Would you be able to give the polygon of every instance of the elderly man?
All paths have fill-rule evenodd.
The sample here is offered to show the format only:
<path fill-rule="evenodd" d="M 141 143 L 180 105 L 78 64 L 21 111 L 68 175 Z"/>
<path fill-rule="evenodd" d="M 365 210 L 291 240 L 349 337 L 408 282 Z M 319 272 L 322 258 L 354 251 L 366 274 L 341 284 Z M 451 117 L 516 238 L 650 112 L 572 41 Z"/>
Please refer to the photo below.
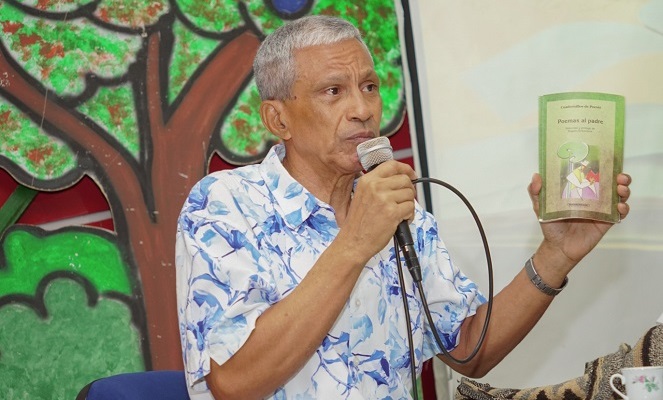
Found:
<path fill-rule="evenodd" d="M 178 308 L 185 366 L 191 393 L 213 394 L 217 399 L 292 398 L 365 399 L 410 398 L 411 380 L 408 334 L 411 330 L 417 375 L 424 361 L 441 353 L 430 329 L 436 329 L 450 354 L 461 359 L 472 352 L 482 329 L 486 311 L 485 300 L 475 285 L 454 266 L 437 232 L 436 221 L 415 202 L 414 171 L 406 164 L 388 160 L 364 175 L 356 151 L 357 145 L 379 135 L 382 104 L 372 58 L 356 28 L 342 19 L 312 15 L 292 22 L 266 37 L 254 61 L 255 77 L 263 102 L 260 111 L 264 126 L 281 139 L 261 164 L 210 174 L 195 186 L 181 212 L 177 238 Z M 544 239 L 532 259 L 541 280 L 537 288 L 523 269 L 494 300 L 492 320 L 483 347 L 469 363 L 449 365 L 467 376 L 481 377 L 504 358 L 535 325 L 572 269 L 598 242 L 611 225 L 584 221 L 564 221 L 543 225 Z M 424 291 L 436 326 L 431 328 L 425 321 L 412 278 L 405 276 L 405 290 L 401 290 L 392 238 L 399 222 L 409 221 L 422 270 Z M 536 212 L 541 181 L 537 174 L 528 188 Z M 617 190 L 624 200 L 628 198 L 630 177 L 619 175 Z M 402 295 L 408 298 L 411 324 L 407 327 Z M 622 202 L 618 208 L 624 218 L 629 208 Z"/>

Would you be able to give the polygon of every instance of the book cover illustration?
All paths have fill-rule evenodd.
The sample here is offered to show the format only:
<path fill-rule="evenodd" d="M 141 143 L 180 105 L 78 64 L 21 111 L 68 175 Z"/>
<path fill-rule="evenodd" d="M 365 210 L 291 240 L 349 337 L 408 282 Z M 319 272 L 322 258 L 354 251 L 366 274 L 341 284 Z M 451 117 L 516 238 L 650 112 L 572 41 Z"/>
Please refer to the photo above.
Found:
<path fill-rule="evenodd" d="M 622 169 L 625 101 L 622 96 L 612 94 L 585 92 L 569 92 L 541 96 L 539 100 L 539 167 L 543 182 L 540 198 L 539 221 L 549 221 L 570 218 L 581 218 L 613 222 L 619 222 L 620 217 L 616 207 L 619 199 L 616 193 L 615 179 Z"/>

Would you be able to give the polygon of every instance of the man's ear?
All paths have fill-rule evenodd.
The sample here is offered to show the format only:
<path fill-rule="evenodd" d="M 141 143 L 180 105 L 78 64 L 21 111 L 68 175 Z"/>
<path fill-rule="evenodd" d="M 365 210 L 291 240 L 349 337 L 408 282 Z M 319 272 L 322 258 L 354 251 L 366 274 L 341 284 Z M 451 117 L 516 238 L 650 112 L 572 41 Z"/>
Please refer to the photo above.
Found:
<path fill-rule="evenodd" d="M 261 103 L 260 110 L 261 119 L 266 128 L 273 134 L 283 140 L 287 140 L 290 139 L 290 133 L 287 124 L 287 120 L 283 102 L 278 100 L 266 100 Z"/>

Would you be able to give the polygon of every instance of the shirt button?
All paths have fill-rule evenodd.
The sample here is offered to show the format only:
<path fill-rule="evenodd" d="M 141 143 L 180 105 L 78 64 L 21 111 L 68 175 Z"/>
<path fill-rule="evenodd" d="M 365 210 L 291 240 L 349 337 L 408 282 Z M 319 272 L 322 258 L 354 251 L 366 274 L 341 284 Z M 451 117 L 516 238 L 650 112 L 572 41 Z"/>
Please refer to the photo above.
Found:
<path fill-rule="evenodd" d="M 361 301 L 358 299 L 355 300 L 355 304 L 358 308 L 361 304 Z"/>

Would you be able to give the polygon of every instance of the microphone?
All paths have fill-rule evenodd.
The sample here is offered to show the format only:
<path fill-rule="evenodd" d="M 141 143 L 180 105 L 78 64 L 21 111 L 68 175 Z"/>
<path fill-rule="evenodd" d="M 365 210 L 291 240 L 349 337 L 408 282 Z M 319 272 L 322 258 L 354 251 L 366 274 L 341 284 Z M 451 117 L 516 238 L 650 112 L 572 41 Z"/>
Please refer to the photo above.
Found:
<path fill-rule="evenodd" d="M 393 150 L 387 137 L 378 137 L 365 141 L 357 146 L 357 152 L 361 165 L 368 173 L 380 164 L 386 161 L 393 159 Z M 408 269 L 415 283 L 422 282 L 422 277 L 421 270 L 417 256 L 415 251 L 413 239 L 407 222 L 405 220 L 399 223 L 395 234 L 398 244 L 403 254 Z"/>

